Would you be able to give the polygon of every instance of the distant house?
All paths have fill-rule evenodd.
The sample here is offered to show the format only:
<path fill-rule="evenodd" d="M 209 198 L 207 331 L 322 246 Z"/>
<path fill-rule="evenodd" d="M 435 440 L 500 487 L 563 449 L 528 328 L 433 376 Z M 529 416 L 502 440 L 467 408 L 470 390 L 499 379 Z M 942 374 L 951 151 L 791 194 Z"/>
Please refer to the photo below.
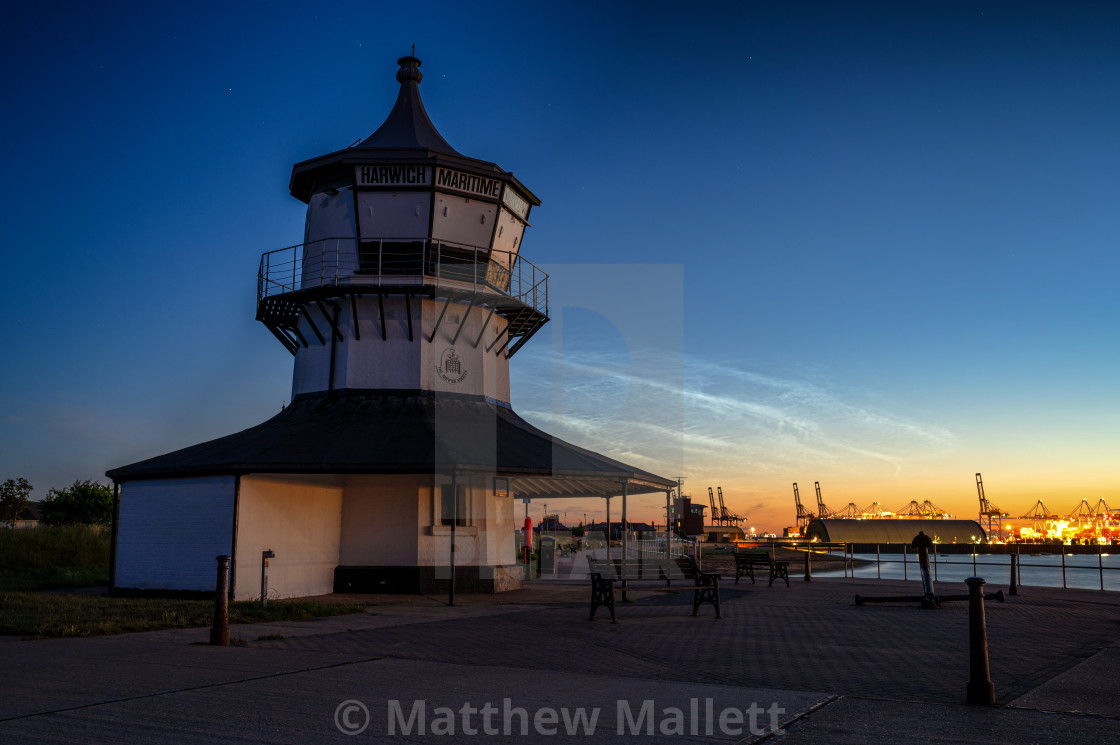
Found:
<path fill-rule="evenodd" d="M 638 540 L 644 540 L 654 538 L 658 530 L 653 526 L 644 522 L 630 521 L 626 524 L 632 536 Z M 610 520 L 610 540 L 620 540 L 622 536 L 622 526 L 620 521 Z M 588 534 L 593 533 L 605 534 L 607 530 L 607 522 L 599 522 L 586 525 L 585 530 Z"/>
<path fill-rule="evenodd" d="M 37 527 L 40 523 L 41 517 L 41 513 L 37 502 L 32 502 L 26 509 L 22 511 L 14 522 L 10 524 L 13 529 L 27 529 Z"/>

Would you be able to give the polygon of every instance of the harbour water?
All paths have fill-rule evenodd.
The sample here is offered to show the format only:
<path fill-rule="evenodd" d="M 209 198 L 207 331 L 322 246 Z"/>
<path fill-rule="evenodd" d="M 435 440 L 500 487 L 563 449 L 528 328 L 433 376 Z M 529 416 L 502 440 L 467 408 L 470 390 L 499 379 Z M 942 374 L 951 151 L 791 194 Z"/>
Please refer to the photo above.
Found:
<path fill-rule="evenodd" d="M 1063 579 L 1063 557 L 1058 554 L 1033 555 L 1024 553 L 1019 556 L 1020 566 L 1020 584 L 1027 586 L 1062 587 L 1086 589 L 1101 589 L 1102 583 L 1105 590 L 1120 591 L 1120 554 L 1064 555 L 1064 584 Z M 994 585 L 1006 585 L 1010 578 L 1010 556 L 1001 554 L 945 554 L 936 556 L 936 582 L 962 583 L 966 577 L 981 576 Z M 919 581 L 920 577 L 916 555 L 904 556 L 897 554 L 883 554 L 877 559 L 875 554 L 855 553 L 854 577 L 860 578 L 907 579 Z M 827 569 L 813 570 L 815 576 L 843 576 L 843 568 Z"/>

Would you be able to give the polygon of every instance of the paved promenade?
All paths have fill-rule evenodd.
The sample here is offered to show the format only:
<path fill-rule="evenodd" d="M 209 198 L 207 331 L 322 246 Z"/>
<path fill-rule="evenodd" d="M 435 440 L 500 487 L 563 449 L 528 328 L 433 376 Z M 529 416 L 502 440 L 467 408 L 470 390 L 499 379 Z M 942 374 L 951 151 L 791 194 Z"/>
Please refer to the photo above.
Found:
<path fill-rule="evenodd" d="M 587 621 L 587 584 L 537 583 L 522 591 L 498 596 L 460 596 L 454 609 L 435 596 L 361 596 L 368 613 L 305 622 L 233 626 L 238 643 L 225 649 L 207 646 L 207 629 L 164 631 L 91 639 L 27 641 L 0 638 L 0 743 L 339 743 L 403 741 L 440 742 L 617 742 L 640 736 L 667 742 L 868 743 L 1120 743 L 1120 594 L 1026 587 L 1021 596 L 987 604 L 991 665 L 998 706 L 974 707 L 963 704 L 968 671 L 968 604 L 954 602 L 935 612 L 907 606 L 854 606 L 853 595 L 916 594 L 917 582 L 794 578 L 791 587 L 724 583 L 722 621 L 706 606 L 692 619 L 690 592 L 639 591 L 618 607 L 620 624 L 612 625 L 604 609 Z"/>

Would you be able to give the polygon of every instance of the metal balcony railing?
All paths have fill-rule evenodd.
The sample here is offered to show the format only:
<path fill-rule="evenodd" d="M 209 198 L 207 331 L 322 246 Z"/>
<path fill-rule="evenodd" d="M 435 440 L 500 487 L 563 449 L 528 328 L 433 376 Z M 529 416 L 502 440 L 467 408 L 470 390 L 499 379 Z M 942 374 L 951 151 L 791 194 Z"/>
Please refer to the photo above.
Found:
<path fill-rule="evenodd" d="M 353 238 L 329 238 L 267 252 L 262 255 L 258 275 L 258 304 L 270 297 L 321 287 L 344 287 L 357 292 L 364 286 L 378 287 L 388 285 L 431 284 L 449 289 L 494 294 L 514 299 L 544 315 L 548 315 L 548 275 L 518 254 L 477 248 L 431 239 L 407 240 L 360 240 Z"/>

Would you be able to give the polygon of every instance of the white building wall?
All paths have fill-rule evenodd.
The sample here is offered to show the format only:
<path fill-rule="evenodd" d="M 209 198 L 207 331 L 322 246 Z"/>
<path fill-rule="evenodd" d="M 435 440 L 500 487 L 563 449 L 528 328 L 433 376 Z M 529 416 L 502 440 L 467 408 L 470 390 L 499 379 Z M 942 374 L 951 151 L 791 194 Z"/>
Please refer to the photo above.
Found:
<path fill-rule="evenodd" d="M 381 476 L 351 476 L 346 481 L 342 509 L 342 534 L 339 564 L 345 566 L 416 566 L 418 533 L 417 526 L 421 491 L 430 492 L 430 477 L 414 475 L 385 475 Z"/>
<path fill-rule="evenodd" d="M 125 482 L 121 486 L 116 562 L 116 587 L 125 589 L 213 591 L 216 583 L 217 555 L 232 554 L 235 479 L 232 475 L 201 478 Z"/>
<path fill-rule="evenodd" d="M 269 566 L 269 597 L 301 597 L 332 593 L 335 567 L 339 564 L 339 553 L 343 489 L 339 477 L 318 477 L 313 475 L 294 477 L 253 475 L 242 477 L 238 510 L 239 528 L 237 543 L 237 581 L 235 597 L 242 600 L 260 598 L 261 552 L 269 548 L 276 553 Z"/>
<path fill-rule="evenodd" d="M 435 197 L 435 214 L 432 219 L 432 238 L 480 248 L 489 248 L 491 244 L 491 237 L 495 229 L 495 222 L 498 210 L 497 205 L 480 200 L 436 192 Z"/>
<path fill-rule="evenodd" d="M 431 197 L 430 192 L 388 191 L 359 191 L 357 195 L 359 221 L 362 239 L 387 239 L 391 240 L 408 239 L 423 239 L 428 237 L 430 204 Z"/>
<path fill-rule="evenodd" d="M 419 537 L 418 566 L 448 567 L 450 562 L 450 550 L 451 526 L 441 524 L 439 499 L 442 485 L 451 483 L 450 478 L 440 477 L 435 480 L 435 487 L 429 486 L 421 492 L 421 509 L 417 526 Z M 457 566 L 479 565 L 484 554 L 480 550 L 480 535 L 485 525 L 485 499 L 482 494 L 481 478 L 460 477 L 457 481 L 458 485 L 466 487 L 466 525 L 457 526 L 455 530 L 455 562 Z"/>
<path fill-rule="evenodd" d="M 498 216 L 498 229 L 495 233 L 493 243 L 493 250 L 500 252 L 504 252 L 510 255 L 515 255 L 519 249 L 525 226 L 523 222 L 503 207 Z M 508 268 L 510 256 L 503 255 L 501 258 Z"/>
<path fill-rule="evenodd" d="M 485 496 L 486 506 L 486 517 L 480 526 L 480 548 L 483 564 L 493 566 L 505 566 L 517 563 L 516 545 L 514 533 L 516 529 L 514 499 L 510 497 L 496 497 L 492 489 L 488 489 Z"/>

